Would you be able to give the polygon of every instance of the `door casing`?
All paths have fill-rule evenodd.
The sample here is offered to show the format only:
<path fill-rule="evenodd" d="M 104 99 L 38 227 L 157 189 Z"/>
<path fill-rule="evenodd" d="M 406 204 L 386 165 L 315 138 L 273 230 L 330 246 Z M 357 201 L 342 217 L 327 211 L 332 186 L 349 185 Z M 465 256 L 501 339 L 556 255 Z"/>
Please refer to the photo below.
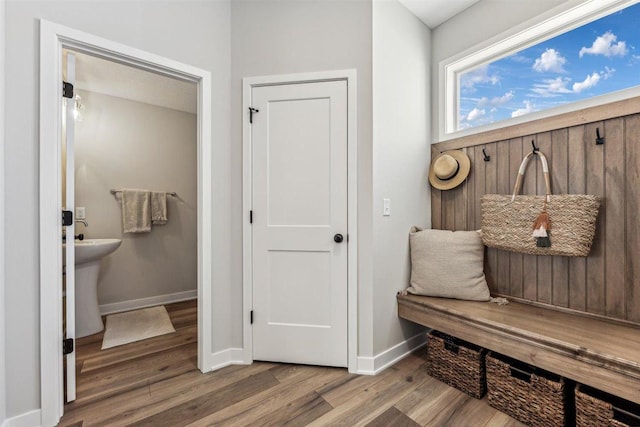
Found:
<path fill-rule="evenodd" d="M 165 75 L 196 83 L 198 87 L 197 140 L 198 172 L 197 176 L 198 196 L 197 231 L 198 243 L 198 367 L 203 373 L 212 369 L 212 259 L 213 249 L 212 245 L 211 120 L 211 72 L 64 26 L 40 20 L 40 155 L 39 175 L 40 261 L 40 339 L 41 425 L 56 425 L 64 412 L 63 386 L 62 323 L 62 312 L 61 181 L 61 163 L 62 71 L 61 67 L 62 49 L 66 48 Z"/>
<path fill-rule="evenodd" d="M 347 169 L 347 188 L 348 258 L 347 326 L 348 332 L 348 372 L 357 372 L 358 312 L 358 284 L 357 262 L 358 258 L 357 211 L 357 107 L 356 98 L 357 94 L 356 69 L 253 77 L 243 78 L 242 126 L 243 176 L 243 325 L 243 353 L 244 363 L 253 363 L 252 326 L 250 322 L 252 306 L 253 279 L 252 274 L 252 230 L 248 215 L 252 208 L 252 143 L 251 124 L 249 120 L 249 109 L 252 105 L 251 93 L 254 87 L 343 80 L 347 82 Z"/>

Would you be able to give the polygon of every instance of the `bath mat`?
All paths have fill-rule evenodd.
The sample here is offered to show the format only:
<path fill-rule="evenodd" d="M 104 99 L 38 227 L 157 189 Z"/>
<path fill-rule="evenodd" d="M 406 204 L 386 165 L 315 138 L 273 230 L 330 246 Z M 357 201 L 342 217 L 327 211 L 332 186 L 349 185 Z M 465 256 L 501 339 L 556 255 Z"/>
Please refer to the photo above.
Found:
<path fill-rule="evenodd" d="M 103 337 L 102 350 L 149 338 L 174 332 L 176 331 L 164 306 L 154 307 L 110 315 L 107 316 L 105 332 Z"/>

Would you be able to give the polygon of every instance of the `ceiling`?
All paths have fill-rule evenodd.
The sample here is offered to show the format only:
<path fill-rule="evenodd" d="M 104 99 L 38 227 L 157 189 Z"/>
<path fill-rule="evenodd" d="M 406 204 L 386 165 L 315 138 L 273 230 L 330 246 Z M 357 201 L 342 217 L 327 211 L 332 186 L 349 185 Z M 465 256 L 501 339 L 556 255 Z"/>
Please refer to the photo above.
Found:
<path fill-rule="evenodd" d="M 121 64 L 85 54 L 76 52 L 72 52 L 76 57 L 76 83 L 75 87 L 79 89 L 113 96 L 195 114 L 197 113 L 197 85 L 192 82 L 187 82 L 130 66 Z"/>
<path fill-rule="evenodd" d="M 479 1 L 480 0 L 398 0 L 432 30 L 433 29 L 457 14 Z"/>

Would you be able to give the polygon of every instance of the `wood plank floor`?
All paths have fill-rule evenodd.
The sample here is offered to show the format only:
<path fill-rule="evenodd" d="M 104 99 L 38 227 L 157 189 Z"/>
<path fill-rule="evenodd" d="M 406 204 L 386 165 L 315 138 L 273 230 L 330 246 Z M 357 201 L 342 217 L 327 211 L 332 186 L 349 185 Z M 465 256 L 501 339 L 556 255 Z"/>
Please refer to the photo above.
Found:
<path fill-rule="evenodd" d="M 247 366 L 231 366 L 204 375 L 197 370 L 196 301 L 166 305 L 177 333 L 175 333 L 101 351 L 102 333 L 77 340 L 77 400 L 65 406 L 65 414 L 59 425 L 73 427 L 102 426 L 340 426 L 523 426 L 520 423 L 488 406 L 485 399 L 477 400 L 426 375 L 422 352 L 409 356 L 376 376 L 361 376 L 349 373 L 344 369 L 260 362 Z"/>

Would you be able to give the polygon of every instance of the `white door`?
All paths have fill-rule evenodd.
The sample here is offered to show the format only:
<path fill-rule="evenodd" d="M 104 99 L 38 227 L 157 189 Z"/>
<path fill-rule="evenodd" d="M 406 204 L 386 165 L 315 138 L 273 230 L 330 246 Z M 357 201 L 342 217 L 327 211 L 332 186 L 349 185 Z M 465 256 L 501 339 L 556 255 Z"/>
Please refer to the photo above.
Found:
<path fill-rule="evenodd" d="M 73 220 L 71 225 L 65 227 L 66 252 L 65 283 L 65 339 L 70 339 L 74 341 L 74 350 L 65 356 L 66 384 L 66 403 L 76 400 L 75 341 L 75 263 L 74 242 L 75 224 Z M 65 205 L 64 210 L 71 211 L 75 216 L 74 207 L 75 203 L 74 196 L 75 189 L 74 170 L 74 142 L 75 120 L 74 112 L 75 108 L 75 94 L 70 98 L 64 98 L 65 102 L 65 159 Z M 75 56 L 70 53 L 66 53 L 66 74 L 65 81 L 75 86 Z"/>
<path fill-rule="evenodd" d="M 347 82 L 335 81 L 252 87 L 252 107 L 258 110 L 253 116 L 252 131 L 253 292 L 253 358 L 257 360 L 344 367 L 348 365 L 347 348 Z"/>

